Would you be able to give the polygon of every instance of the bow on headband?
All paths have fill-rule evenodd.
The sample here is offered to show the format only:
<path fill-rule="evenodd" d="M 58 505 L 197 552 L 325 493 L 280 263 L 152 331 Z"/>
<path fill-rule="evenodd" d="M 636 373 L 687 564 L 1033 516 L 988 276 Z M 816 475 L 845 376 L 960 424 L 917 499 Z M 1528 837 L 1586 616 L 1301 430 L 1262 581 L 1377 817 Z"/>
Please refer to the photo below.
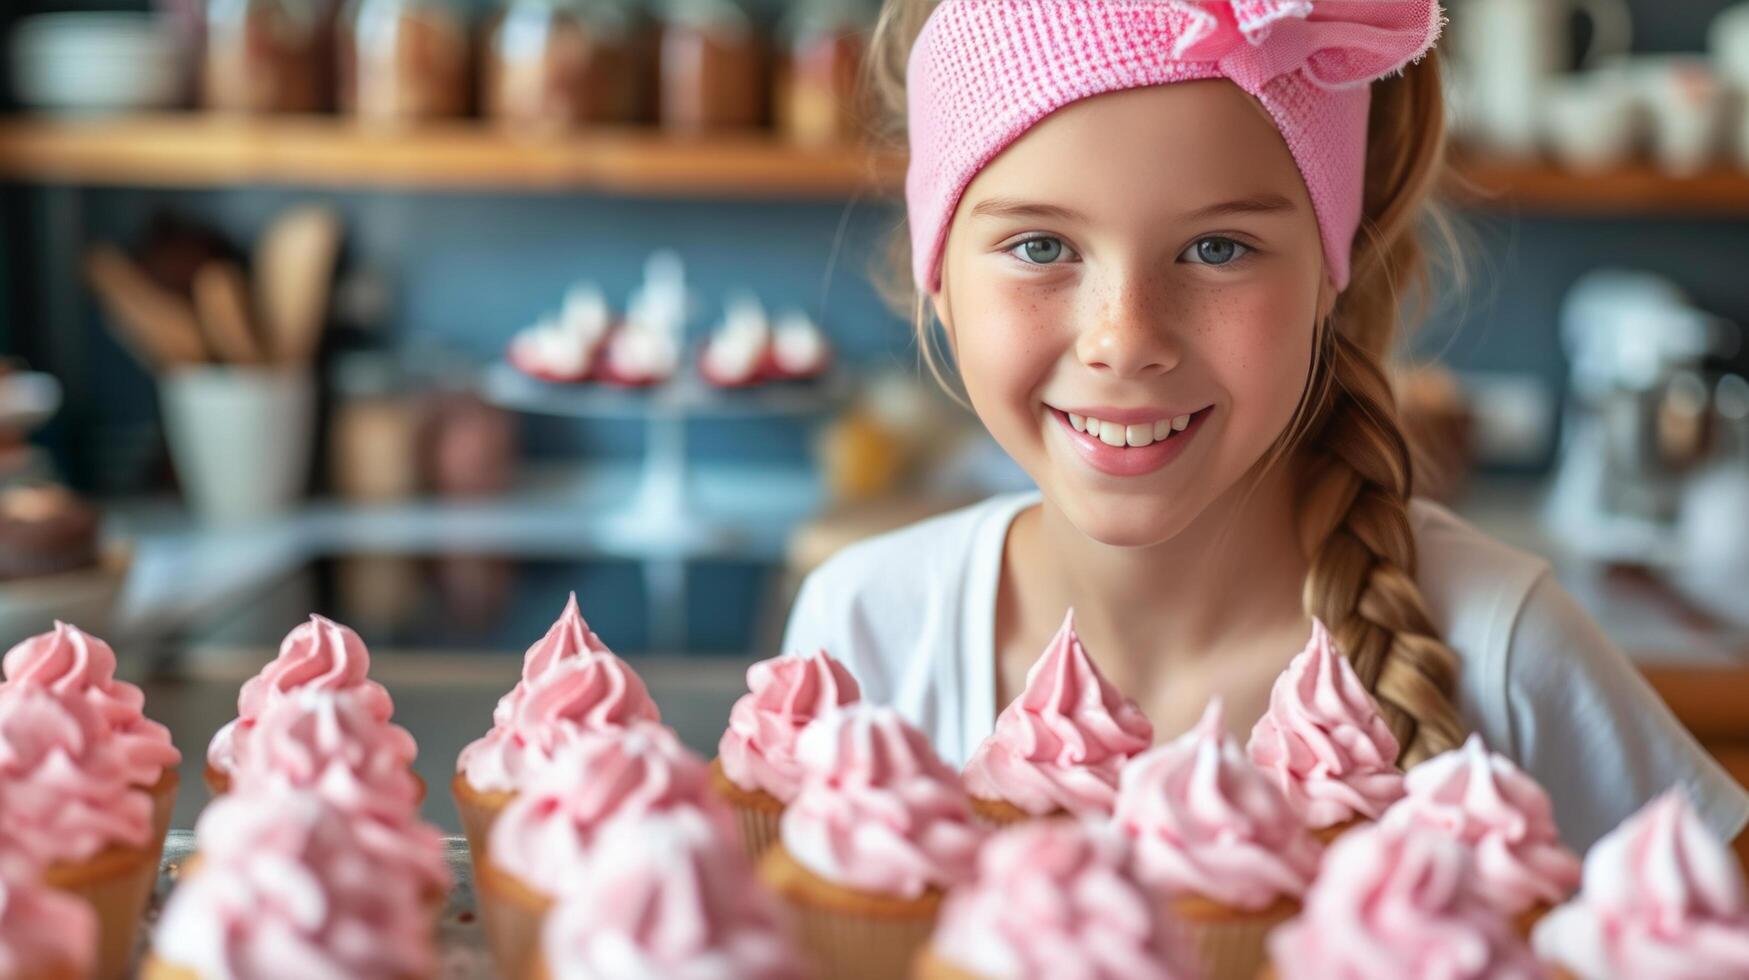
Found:
<path fill-rule="evenodd" d="M 1182 11 L 1185 21 L 1171 49 L 1175 59 L 1217 62 L 1226 76 L 1248 89 L 1258 88 L 1273 78 L 1301 67 L 1308 79 L 1325 88 L 1340 89 L 1360 86 L 1397 71 L 1429 49 L 1441 29 L 1441 17 L 1436 4 L 1387 0 L 1236 0 L 1210 3 L 1193 0 L 1163 0 Z"/>

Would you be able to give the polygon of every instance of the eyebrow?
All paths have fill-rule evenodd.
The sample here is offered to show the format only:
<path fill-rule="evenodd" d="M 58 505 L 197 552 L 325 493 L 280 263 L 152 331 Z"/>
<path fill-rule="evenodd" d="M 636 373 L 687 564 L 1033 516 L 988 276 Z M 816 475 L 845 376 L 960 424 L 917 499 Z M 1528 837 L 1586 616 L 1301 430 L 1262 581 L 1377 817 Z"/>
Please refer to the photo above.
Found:
<path fill-rule="evenodd" d="M 1004 218 L 1035 218 L 1074 222 L 1086 220 L 1080 212 L 1058 205 L 1001 197 L 983 199 L 972 208 L 971 215 Z M 1295 211 L 1298 207 L 1290 200 L 1276 193 L 1264 193 L 1215 203 L 1184 215 L 1187 220 L 1205 220 L 1216 217 L 1240 214 L 1266 214 Z"/>

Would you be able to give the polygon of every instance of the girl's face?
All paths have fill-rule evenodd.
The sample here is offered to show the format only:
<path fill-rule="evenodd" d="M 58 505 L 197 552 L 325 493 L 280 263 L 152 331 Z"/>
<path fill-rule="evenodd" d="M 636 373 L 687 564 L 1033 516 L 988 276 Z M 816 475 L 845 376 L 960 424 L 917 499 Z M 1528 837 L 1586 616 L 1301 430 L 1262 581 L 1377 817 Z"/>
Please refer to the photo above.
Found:
<path fill-rule="evenodd" d="M 1325 272 L 1319 228 L 1302 180 L 1281 137 L 1261 107 L 1229 81 L 1211 80 L 1132 90 L 1077 102 L 1049 116 L 1003 152 L 969 184 L 953 219 L 943 258 L 943 290 L 933 295 L 972 404 L 995 438 L 1074 524 L 1092 538 L 1115 546 L 1142 546 L 1169 540 L 1235 487 L 1289 425 L 1308 378 L 1316 323 L 1335 300 Z"/>

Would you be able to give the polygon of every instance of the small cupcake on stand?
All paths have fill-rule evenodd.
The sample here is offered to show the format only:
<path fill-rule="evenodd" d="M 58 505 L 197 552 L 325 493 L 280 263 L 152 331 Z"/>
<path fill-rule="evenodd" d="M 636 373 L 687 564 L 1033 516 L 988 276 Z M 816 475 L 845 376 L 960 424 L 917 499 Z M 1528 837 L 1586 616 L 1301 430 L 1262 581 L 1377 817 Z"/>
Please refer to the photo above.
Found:
<path fill-rule="evenodd" d="M 1399 745 L 1375 702 L 1322 623 L 1314 619 L 1311 637 L 1305 649 L 1294 658 L 1272 687 L 1268 710 L 1254 727 L 1246 750 L 1253 763 L 1269 776 L 1310 829 L 1327 844 L 1352 828 L 1378 820 L 1404 793 L 1404 774 L 1398 766 Z"/>
<path fill-rule="evenodd" d="M 735 814 L 743 846 L 749 858 L 756 861 L 777 839 L 780 814 L 799 789 L 803 771 L 795 753 L 801 731 L 819 716 L 861 699 L 861 690 L 846 668 L 822 649 L 810 655 L 782 656 L 754 663 L 747 671 L 748 692 L 736 701 L 712 765 L 712 786 Z"/>
<path fill-rule="evenodd" d="M 1417 824 L 1456 839 L 1476 852 L 1474 865 L 1482 896 L 1514 922 L 1522 936 L 1528 937 L 1539 919 L 1578 888 L 1581 874 L 1580 860 L 1560 839 L 1550 799 L 1538 784 L 1503 755 L 1488 751 L 1479 735 L 1471 735 L 1462 747 L 1428 760 L 1411 770 L 1407 778 L 1407 796 L 1386 813 L 1385 822 Z"/>
<path fill-rule="evenodd" d="M 1114 688 L 1099 671 L 1076 634 L 1072 609 L 1044 652 L 1028 671 L 1025 690 L 999 714 L 993 733 L 976 748 L 961 777 L 979 817 L 995 827 L 1063 813 L 1085 818 L 1109 818 L 1116 798 L 1120 769 L 1129 759 L 1150 747 L 1154 729 L 1139 707 Z"/>

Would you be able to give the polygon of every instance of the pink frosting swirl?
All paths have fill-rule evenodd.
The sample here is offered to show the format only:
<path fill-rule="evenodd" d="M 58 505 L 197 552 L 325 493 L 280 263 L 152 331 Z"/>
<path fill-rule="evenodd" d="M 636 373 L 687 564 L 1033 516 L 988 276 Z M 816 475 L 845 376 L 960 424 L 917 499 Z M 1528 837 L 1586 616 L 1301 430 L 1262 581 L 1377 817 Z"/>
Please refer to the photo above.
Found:
<path fill-rule="evenodd" d="M 86 861 L 111 846 L 146 847 L 151 836 L 153 803 L 146 793 L 129 782 L 126 766 L 104 726 L 83 696 L 59 693 L 37 684 L 20 682 L 0 691 L 0 849 L 19 852 L 42 864 Z"/>
<path fill-rule="evenodd" d="M 605 730 L 625 727 L 639 722 L 660 722 L 660 713 L 638 673 L 606 647 L 583 621 L 573 593 L 563 613 L 543 639 L 526 652 L 521 680 L 496 704 L 492 729 L 464 748 L 457 760 L 457 771 L 477 790 L 506 792 L 517 791 L 528 774 L 543 767 L 583 730 Z"/>
<path fill-rule="evenodd" d="M 1388 806 L 1404 795 L 1403 774 L 1397 765 L 1399 745 L 1374 701 L 1321 622 L 1314 619 L 1311 639 L 1272 686 L 1268 710 L 1253 729 L 1247 751 L 1253 762 L 1272 778 L 1309 827 L 1319 830 L 1355 819 L 1377 820 Z"/>
<path fill-rule="evenodd" d="M 1719 980 L 1749 977 L 1749 905 L 1743 875 L 1732 853 L 1710 833 L 1678 789 L 1658 797 L 1594 846 L 1584 861 L 1583 890 L 1577 899 L 1551 912 L 1538 925 L 1532 938 L 1537 952 L 1546 961 L 1559 964 L 1583 980 Z"/>
<path fill-rule="evenodd" d="M 796 754 L 804 770 L 801 789 L 780 820 L 782 845 L 797 862 L 828 881 L 872 893 L 916 899 L 932 888 L 946 889 L 970 878 L 982 832 L 972 819 L 969 802 L 953 771 L 934 753 L 924 734 L 904 721 L 894 709 L 859 702 L 823 716 L 803 731 Z"/>
<path fill-rule="evenodd" d="M 1129 758 L 1150 747 L 1154 728 L 1135 703 L 1126 698 L 1101 675 L 1075 632 L 1072 609 L 1042 656 L 1028 671 L 1025 689 L 998 717 L 994 732 L 976 748 L 962 776 L 968 792 L 981 799 L 1005 801 L 1029 813 L 1043 815 L 1063 811 L 1082 817 L 1109 816 L 1114 804 L 1119 771 Z"/>
<path fill-rule="evenodd" d="M 451 882 L 438 829 L 417 819 L 419 786 L 410 769 L 417 750 L 412 736 L 398 725 L 376 718 L 357 690 L 324 691 L 303 690 L 269 703 L 252 727 L 239 733 L 233 791 L 246 793 L 275 786 L 313 791 L 357 820 L 359 843 L 384 861 L 405 869 L 430 893 L 447 892 Z"/>
<path fill-rule="evenodd" d="M 1504 915 L 1515 916 L 1540 903 L 1555 904 L 1565 899 L 1580 883 L 1580 860 L 1561 842 L 1550 799 L 1538 784 L 1502 755 L 1488 751 L 1479 736 L 1472 734 L 1462 747 L 1429 760 L 1414 768 L 1407 777 L 1407 796 L 1385 815 L 1389 821 L 1407 821 L 1434 828 L 1470 846 L 1475 852 L 1475 872 L 1483 885 L 1481 891 Z"/>
<path fill-rule="evenodd" d="M 782 928 L 769 894 L 758 887 L 734 840 L 723 835 L 721 822 L 692 807 L 679 807 L 628 821 L 615 821 L 602 828 L 587 876 L 567 894 L 548 918 L 542 938 L 547 971 L 557 980 L 799 980 L 808 975 Z"/>
<path fill-rule="evenodd" d="M 30 638 L 12 647 L 0 662 L 7 683 L 38 683 L 61 693 L 84 697 L 110 732 L 132 782 L 148 786 L 157 783 L 165 769 L 179 765 L 181 758 L 166 727 L 143 716 L 144 694 L 138 686 L 115 679 L 117 658 L 110 644 L 71 625 L 56 620 L 54 630 Z"/>
<path fill-rule="evenodd" d="M 696 806 L 725 821 L 728 816 L 709 789 L 709 769 L 702 759 L 683 746 L 671 730 L 651 721 L 623 728 L 581 732 L 544 767 L 532 773 L 515 800 L 504 811 L 490 832 L 489 851 L 493 862 L 528 885 L 553 897 L 561 894 L 586 863 L 593 841 L 605 823 L 683 806 Z"/>
<path fill-rule="evenodd" d="M 747 670 L 748 693 L 739 698 L 731 710 L 728 727 L 719 741 L 718 755 L 725 776 L 743 789 L 763 791 L 787 804 L 799 788 L 801 771 L 795 755 L 800 732 L 809 722 L 828 711 L 861 699 L 860 687 L 843 665 L 822 650 L 810 655 L 777 657 L 755 663 Z"/>
<path fill-rule="evenodd" d="M 1471 871 L 1471 851 L 1444 835 L 1413 825 L 1379 824 L 1344 835 L 1332 846 L 1323 871 L 1309 893 L 1302 915 L 1270 935 L 1270 954 L 1281 980 L 1539 980 L 1546 975 L 1504 916 L 1480 895 Z"/>
<path fill-rule="evenodd" d="M 1025 822 L 997 833 L 984 845 L 978 857 L 976 881 L 950 894 L 931 944 L 934 955 L 977 976 L 1035 980 L 1172 980 L 1195 975 L 1183 962 L 1163 903 L 1132 876 L 1126 839 L 1107 825 L 1064 819 Z"/>
<path fill-rule="evenodd" d="M 385 688 L 367 677 L 370 665 L 369 653 L 356 631 L 318 615 L 312 615 L 309 621 L 293 629 L 282 641 L 277 657 L 242 686 L 238 703 L 239 717 L 219 730 L 209 744 L 208 763 L 220 772 L 231 773 L 235 763 L 235 743 L 239 728 L 249 728 L 269 702 L 295 690 L 356 690 L 374 716 L 385 721 L 393 715 L 393 702 Z"/>
<path fill-rule="evenodd" d="M 1253 766 L 1225 729 L 1222 702 L 1213 699 L 1196 727 L 1185 735 L 1134 758 L 1122 771 L 1113 819 L 1135 840 L 1138 872 L 1144 881 L 1171 894 L 1195 894 L 1241 910 L 1262 910 L 1282 898 L 1299 899 L 1316 874 L 1322 848 L 1269 778 Z"/>
<path fill-rule="evenodd" d="M 154 933 L 153 945 L 158 958 L 204 977 L 321 977 L 395 980 L 436 975 L 431 922 L 417 879 L 381 859 L 361 843 L 350 817 L 316 793 L 281 786 L 231 792 L 209 804 L 196 825 L 196 838 L 203 866 L 176 887 Z"/>
<path fill-rule="evenodd" d="M 46 887 L 37 880 L 28 860 L 0 860 L 0 977 L 21 978 L 82 977 L 91 975 L 98 938 L 98 923 L 89 903 Z"/>

